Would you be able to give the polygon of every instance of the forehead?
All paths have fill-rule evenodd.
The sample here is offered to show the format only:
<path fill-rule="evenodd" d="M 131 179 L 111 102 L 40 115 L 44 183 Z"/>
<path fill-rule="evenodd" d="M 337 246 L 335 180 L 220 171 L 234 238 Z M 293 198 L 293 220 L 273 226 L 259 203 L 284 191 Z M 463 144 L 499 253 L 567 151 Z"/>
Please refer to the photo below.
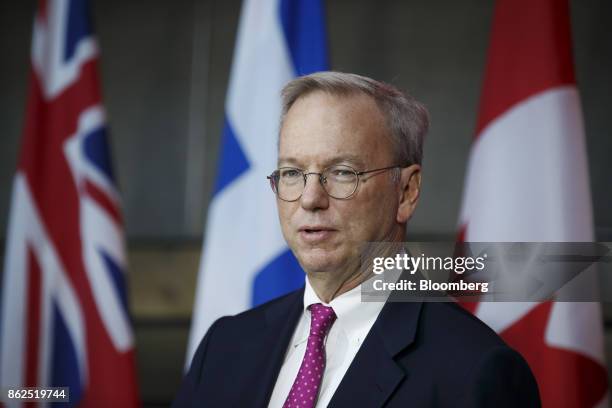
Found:
<path fill-rule="evenodd" d="M 343 161 L 363 166 L 387 165 L 391 158 L 391 146 L 385 119 L 375 101 L 369 95 L 359 94 L 343 96 L 333 95 L 320 91 L 315 91 L 296 100 L 286 115 L 280 132 L 279 149 L 279 164 L 292 164 L 304 167 L 313 165 L 322 166 Z"/>

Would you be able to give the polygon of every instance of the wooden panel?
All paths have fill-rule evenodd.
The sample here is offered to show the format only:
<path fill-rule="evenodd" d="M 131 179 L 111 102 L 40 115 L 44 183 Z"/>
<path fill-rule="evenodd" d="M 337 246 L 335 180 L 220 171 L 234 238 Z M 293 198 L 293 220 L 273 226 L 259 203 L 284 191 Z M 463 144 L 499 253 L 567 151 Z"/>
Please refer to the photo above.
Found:
<path fill-rule="evenodd" d="M 130 297 L 131 313 L 135 319 L 189 319 L 192 311 L 201 248 L 199 242 L 194 243 L 166 245 L 139 245 L 131 247 L 129 251 L 129 260 L 130 264 L 128 276 Z"/>

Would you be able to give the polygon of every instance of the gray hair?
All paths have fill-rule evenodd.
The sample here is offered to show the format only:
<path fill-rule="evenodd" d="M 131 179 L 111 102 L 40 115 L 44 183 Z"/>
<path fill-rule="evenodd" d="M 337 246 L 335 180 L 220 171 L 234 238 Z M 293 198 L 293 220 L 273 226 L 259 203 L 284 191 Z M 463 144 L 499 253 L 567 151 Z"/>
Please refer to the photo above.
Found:
<path fill-rule="evenodd" d="M 395 161 L 400 165 L 421 164 L 423 155 L 423 142 L 429 126 L 429 114 L 424 105 L 412 97 L 393 86 L 367 77 L 349 73 L 326 71 L 299 77 L 286 84 L 281 93 L 282 101 L 281 128 L 286 115 L 291 107 L 299 98 L 315 91 L 320 91 L 339 96 L 349 96 L 361 93 L 372 97 L 386 120 Z"/>

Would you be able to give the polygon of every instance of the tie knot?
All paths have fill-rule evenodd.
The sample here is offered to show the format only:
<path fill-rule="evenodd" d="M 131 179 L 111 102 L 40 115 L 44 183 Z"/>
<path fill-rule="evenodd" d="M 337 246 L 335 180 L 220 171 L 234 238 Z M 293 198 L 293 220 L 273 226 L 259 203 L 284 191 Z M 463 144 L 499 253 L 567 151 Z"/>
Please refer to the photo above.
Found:
<path fill-rule="evenodd" d="M 311 317 L 311 322 L 310 335 L 313 335 L 323 337 L 326 335 L 336 318 L 336 315 L 333 309 L 330 307 L 325 306 L 319 303 L 310 305 Z"/>

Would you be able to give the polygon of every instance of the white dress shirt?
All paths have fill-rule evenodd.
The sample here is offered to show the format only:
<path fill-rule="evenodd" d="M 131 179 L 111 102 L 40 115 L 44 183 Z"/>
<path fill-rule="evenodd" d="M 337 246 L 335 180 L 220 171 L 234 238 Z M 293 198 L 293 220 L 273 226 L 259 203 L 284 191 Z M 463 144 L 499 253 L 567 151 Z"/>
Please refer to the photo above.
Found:
<path fill-rule="evenodd" d="M 310 327 L 311 314 L 308 308 L 311 304 L 320 303 L 326 306 L 332 307 L 337 317 L 328 334 L 325 341 L 326 363 L 316 407 L 326 407 L 329 403 L 336 390 L 384 305 L 384 302 L 361 302 L 361 286 L 356 287 L 332 300 L 329 304 L 322 302 L 315 293 L 307 278 L 305 283 L 304 300 L 304 310 L 292 337 L 276 382 L 268 407 L 273 408 L 282 407 L 289 393 L 300 367 L 305 353 Z"/>

